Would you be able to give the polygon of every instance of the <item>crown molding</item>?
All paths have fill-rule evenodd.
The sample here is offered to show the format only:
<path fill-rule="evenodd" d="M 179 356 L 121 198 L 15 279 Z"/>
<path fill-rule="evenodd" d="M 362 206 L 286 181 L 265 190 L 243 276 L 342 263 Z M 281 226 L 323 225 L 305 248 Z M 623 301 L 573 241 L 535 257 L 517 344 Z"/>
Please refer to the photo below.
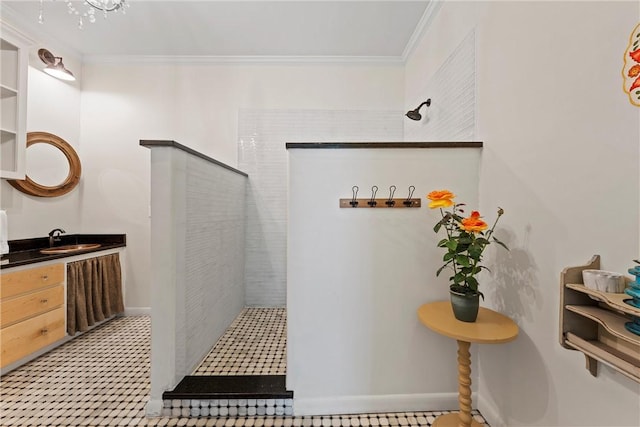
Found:
<path fill-rule="evenodd" d="M 338 64 L 371 65 L 404 65 L 402 57 L 384 56 L 208 56 L 186 55 L 86 55 L 82 58 L 84 63 L 93 64 L 204 64 L 308 64 Z"/>
<path fill-rule="evenodd" d="M 422 16 L 408 42 L 401 56 L 403 64 L 405 63 L 412 54 L 417 46 L 418 43 L 431 24 L 431 23 L 438 13 L 445 0 L 430 0 Z"/>

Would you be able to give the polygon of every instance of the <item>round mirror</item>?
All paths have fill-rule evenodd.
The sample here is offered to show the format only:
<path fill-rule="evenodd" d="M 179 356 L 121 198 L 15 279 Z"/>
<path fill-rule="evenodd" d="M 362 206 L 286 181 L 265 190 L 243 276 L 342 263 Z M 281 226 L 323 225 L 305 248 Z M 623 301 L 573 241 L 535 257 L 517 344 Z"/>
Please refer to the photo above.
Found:
<path fill-rule="evenodd" d="M 42 197 L 55 197 L 68 193 L 80 182 L 81 168 L 79 157 L 71 145 L 56 135 L 45 132 L 31 132 L 27 134 L 26 175 L 24 180 L 7 180 L 13 187 L 26 194 Z"/>
<path fill-rule="evenodd" d="M 64 181 L 69 174 L 69 163 L 64 153 L 54 146 L 40 141 L 38 141 L 29 147 L 28 154 L 26 158 L 26 174 L 32 180 L 44 186 L 53 187 Z"/>

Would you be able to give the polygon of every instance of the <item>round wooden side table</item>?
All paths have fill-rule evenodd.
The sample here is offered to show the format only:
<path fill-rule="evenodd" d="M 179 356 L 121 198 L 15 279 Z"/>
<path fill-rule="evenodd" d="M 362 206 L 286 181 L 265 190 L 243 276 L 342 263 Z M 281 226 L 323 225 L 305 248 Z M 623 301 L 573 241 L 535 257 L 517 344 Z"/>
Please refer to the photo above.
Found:
<path fill-rule="evenodd" d="M 480 427 L 482 426 L 471 417 L 471 375 L 470 343 L 476 343 L 492 344 L 510 342 L 518 336 L 518 327 L 510 318 L 492 310 L 480 306 L 477 321 L 473 323 L 459 321 L 455 318 L 449 301 L 440 301 L 422 305 L 418 310 L 418 317 L 422 324 L 437 333 L 457 340 L 458 346 L 458 352 L 459 412 L 439 416 L 434 422 L 433 427 Z"/>

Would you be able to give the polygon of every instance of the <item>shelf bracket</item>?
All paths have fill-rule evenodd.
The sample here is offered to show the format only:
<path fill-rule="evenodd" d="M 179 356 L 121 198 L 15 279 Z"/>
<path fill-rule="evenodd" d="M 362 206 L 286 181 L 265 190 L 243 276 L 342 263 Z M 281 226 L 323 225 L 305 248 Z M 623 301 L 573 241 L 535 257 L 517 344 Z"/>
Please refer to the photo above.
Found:
<path fill-rule="evenodd" d="M 586 367 L 589 372 L 590 372 L 592 376 L 597 377 L 598 367 L 598 361 L 590 356 L 586 354 L 585 355 Z"/>

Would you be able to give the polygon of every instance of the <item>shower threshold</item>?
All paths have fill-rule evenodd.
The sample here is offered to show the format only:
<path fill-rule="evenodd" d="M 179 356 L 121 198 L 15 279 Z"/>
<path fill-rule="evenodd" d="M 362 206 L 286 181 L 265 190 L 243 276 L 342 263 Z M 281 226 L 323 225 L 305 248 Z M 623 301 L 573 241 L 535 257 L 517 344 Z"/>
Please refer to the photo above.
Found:
<path fill-rule="evenodd" d="M 256 416 L 270 415 L 289 416 L 293 415 L 293 391 L 286 390 L 286 376 L 282 375 L 201 376 L 187 376 L 178 384 L 174 390 L 163 393 L 163 415 L 168 416 L 195 417 Z"/>
<path fill-rule="evenodd" d="M 163 415 L 169 416 L 192 417 L 239 416 L 270 415 L 289 416 L 293 414 L 293 391 L 286 390 L 286 308 L 246 308 L 242 311 L 192 374 L 183 378 L 173 390 L 163 393 Z"/>

